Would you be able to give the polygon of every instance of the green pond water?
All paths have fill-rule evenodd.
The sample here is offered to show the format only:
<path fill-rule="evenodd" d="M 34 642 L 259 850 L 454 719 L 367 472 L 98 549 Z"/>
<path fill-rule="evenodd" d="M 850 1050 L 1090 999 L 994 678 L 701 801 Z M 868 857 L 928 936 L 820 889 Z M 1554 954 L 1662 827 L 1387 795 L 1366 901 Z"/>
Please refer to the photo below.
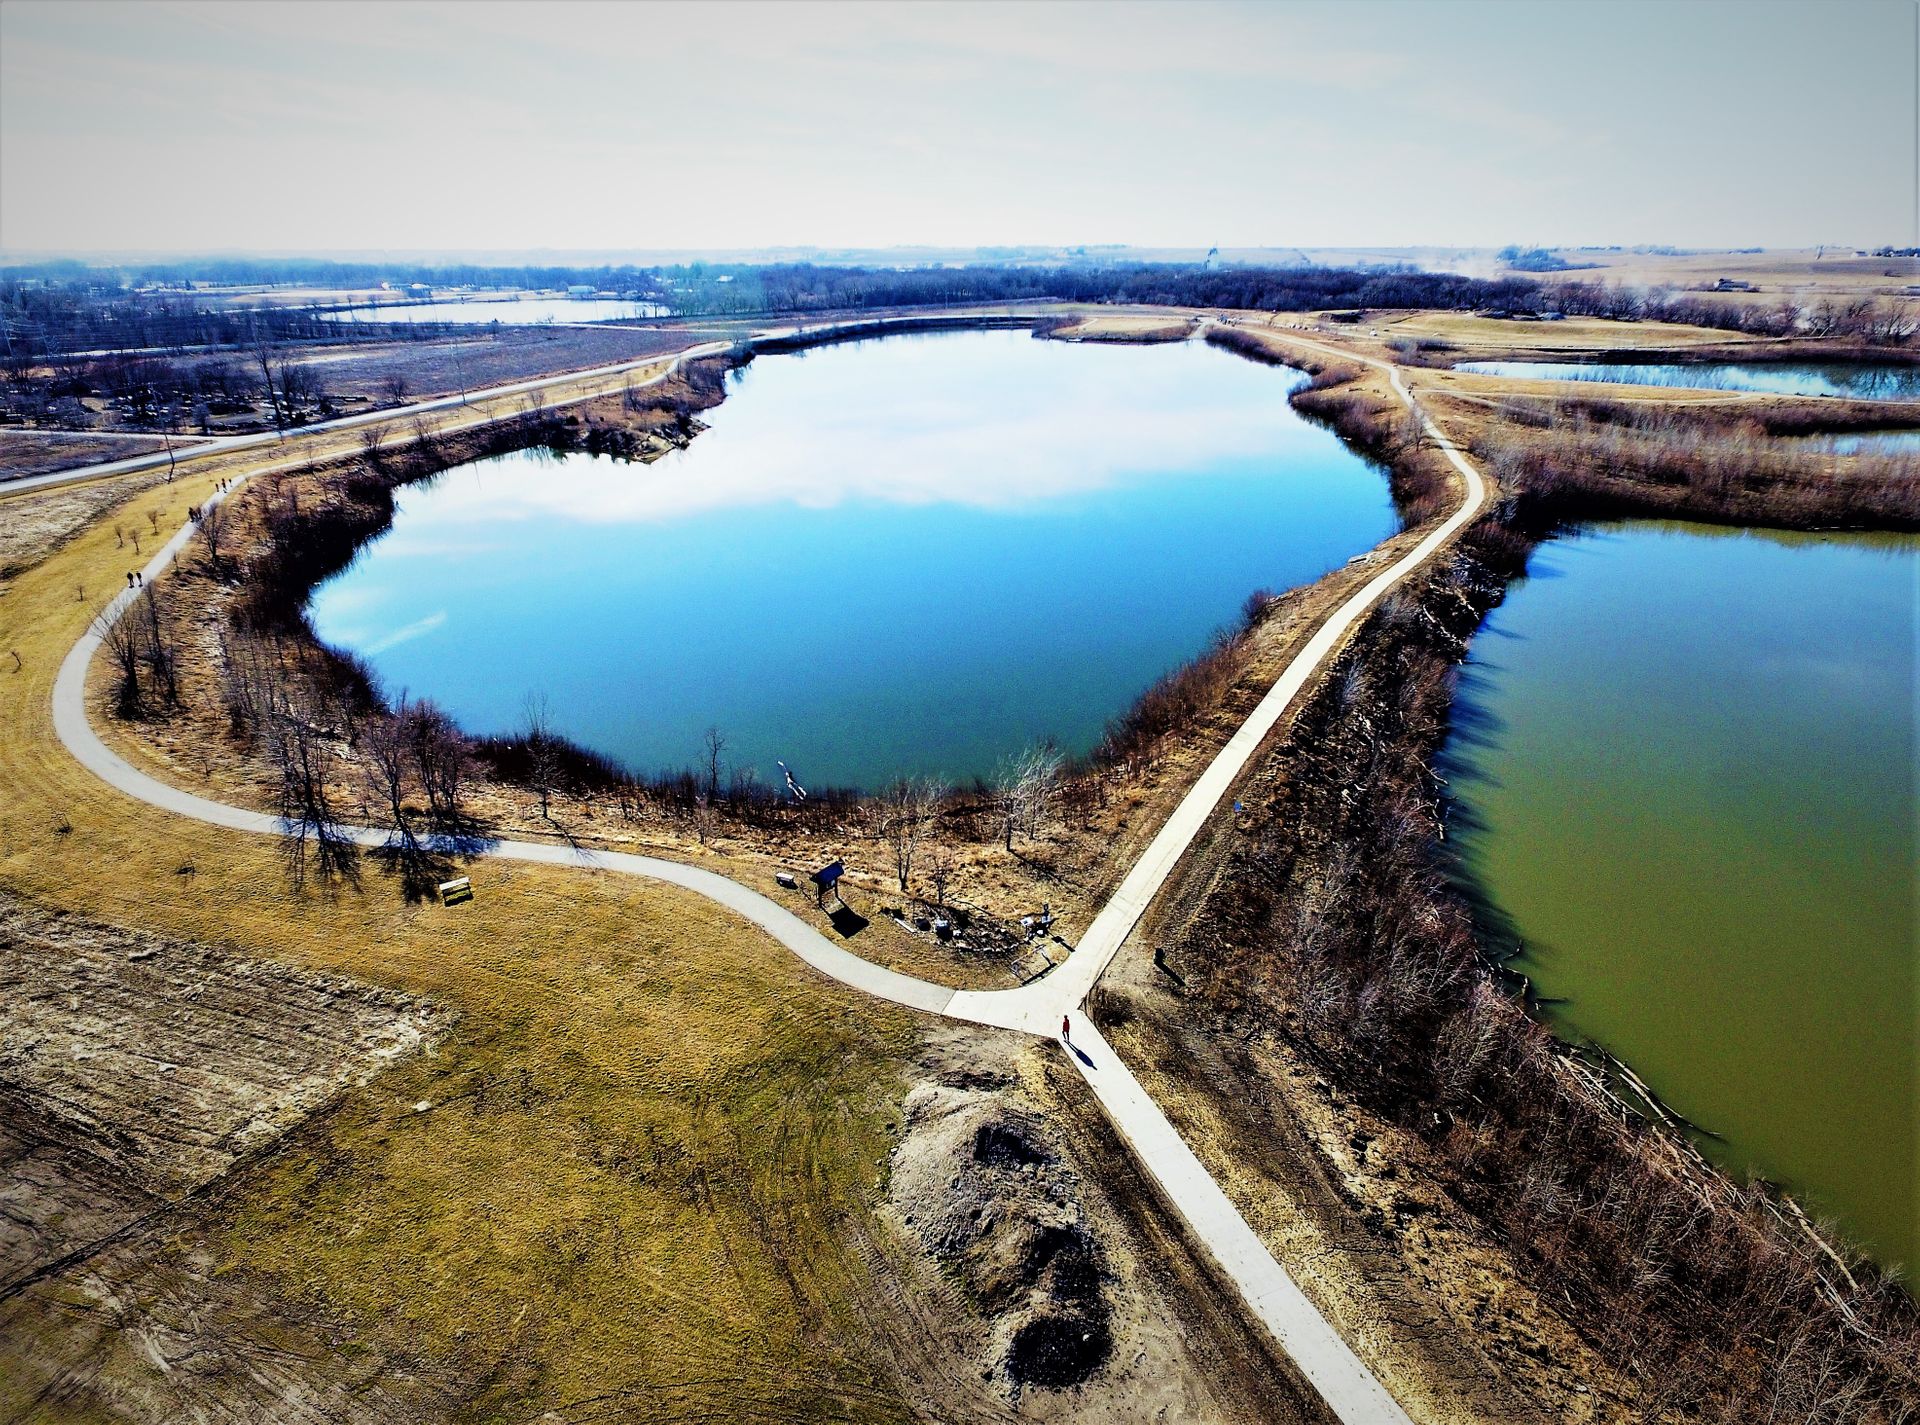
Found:
<path fill-rule="evenodd" d="M 1561 1033 L 1603 1043 L 1684 1116 L 1715 1135 L 1702 1143 L 1723 1165 L 1787 1184 L 1886 1262 L 1920 1263 L 1920 949 L 1916 949 L 1915 610 L 1920 540 L 1732 532 L 1682 524 L 1607 526 L 1547 544 L 1474 643 L 1445 760 L 1464 875 L 1488 904 L 1487 919 L 1519 938 L 1527 973 Z"/>
<path fill-rule="evenodd" d="M 689 448 L 651 465 L 526 453 L 471 464 L 400 492 L 395 525 L 314 596 L 309 612 L 321 638 L 365 657 L 389 688 L 436 699 L 472 731 L 512 733 L 529 692 L 545 693 L 560 731 L 645 773 L 691 766 L 709 724 L 728 738 L 727 760 L 778 787 L 780 760 L 805 784 L 875 787 L 898 775 L 935 774 L 963 782 L 1043 738 L 1082 753 L 1154 678 L 1198 653 L 1255 589 L 1296 586 L 1369 549 L 1398 526 L 1382 475 L 1287 404 L 1299 374 L 1260 366 L 1200 343 L 1123 348 L 1039 341 L 1020 331 L 891 337 L 755 360 Z"/>

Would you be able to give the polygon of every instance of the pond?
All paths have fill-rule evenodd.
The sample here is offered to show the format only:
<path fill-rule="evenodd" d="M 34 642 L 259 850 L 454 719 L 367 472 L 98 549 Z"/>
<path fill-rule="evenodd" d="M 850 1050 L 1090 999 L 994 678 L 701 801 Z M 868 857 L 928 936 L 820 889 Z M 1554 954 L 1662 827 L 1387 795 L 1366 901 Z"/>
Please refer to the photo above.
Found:
<path fill-rule="evenodd" d="M 1514 360 L 1460 362 L 1454 369 L 1475 373 L 1539 380 L 1618 383 L 1805 396 L 1825 396 L 1883 400 L 1920 400 L 1920 365 L 1886 363 L 1820 362 L 1657 364 L 1629 364 Z"/>
<path fill-rule="evenodd" d="M 497 322 L 504 325 L 592 323 L 664 316 L 668 310 L 660 305 L 628 300 L 552 297 L 531 297 L 516 299 L 458 299 L 420 303 L 379 304 L 321 313 L 322 320 L 341 322 L 485 324 Z"/>
<path fill-rule="evenodd" d="M 1915 917 L 1915 599 L 1920 540 L 1736 533 L 1690 525 L 1628 524 L 1548 543 L 1475 641 L 1445 760 L 1468 883 L 1525 950 L 1519 961 L 1562 1033 L 1603 1043 L 1685 1117 L 1720 1136 L 1702 1145 L 1737 1174 L 1751 1169 L 1800 1191 L 1888 1262 L 1920 1263 L 1920 997 Z"/>
<path fill-rule="evenodd" d="M 805 783 L 874 787 L 903 774 L 968 780 L 1045 737 L 1078 754 L 1156 677 L 1199 652 L 1256 588 L 1298 585 L 1370 548 L 1398 527 L 1382 475 L 1287 404 L 1298 378 L 1199 343 L 1133 347 L 1046 342 L 1017 331 L 889 337 L 755 360 L 689 447 L 650 465 L 526 453 L 474 463 L 400 492 L 395 525 L 311 601 L 318 635 L 366 657 L 389 687 L 437 699 L 474 732 L 512 732 L 530 692 L 546 694 L 562 732 L 645 773 L 692 765 L 708 725 L 727 736 L 729 760 L 777 783 L 779 758 Z"/>
<path fill-rule="evenodd" d="M 1920 431 L 1877 431 L 1871 432 L 1818 435 L 1790 439 L 1840 455 L 1870 455 L 1920 453 Z"/>

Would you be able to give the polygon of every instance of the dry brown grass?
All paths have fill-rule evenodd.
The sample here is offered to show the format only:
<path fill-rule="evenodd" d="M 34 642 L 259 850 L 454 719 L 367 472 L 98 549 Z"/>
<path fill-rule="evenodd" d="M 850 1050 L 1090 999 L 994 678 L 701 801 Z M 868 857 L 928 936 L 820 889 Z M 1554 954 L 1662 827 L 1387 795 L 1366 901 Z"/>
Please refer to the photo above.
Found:
<path fill-rule="evenodd" d="M 0 884 L 41 903 L 301 967 L 335 971 L 439 999 L 459 1016 L 441 1053 L 351 1094 L 338 1110 L 222 1193 L 212 1234 L 221 1261 L 262 1276 L 284 1312 L 318 1324 L 335 1339 L 435 1363 L 480 1419 L 601 1392 L 643 1414 L 665 1389 L 681 1414 L 891 1418 L 900 1414 L 870 1310 L 876 1296 L 869 1201 L 875 1160 L 886 1152 L 908 1019 L 817 979 L 755 932 L 689 895 L 623 877 L 491 864 L 476 867 L 477 901 L 457 911 L 406 904 L 377 879 L 332 901 L 287 891 L 275 845 L 163 815 L 108 788 L 71 760 L 52 734 L 49 693 L 59 662 L 92 615 L 73 587 L 115 588 L 126 562 L 108 522 L 95 523 L 0 594 L 0 647 L 21 652 L 0 666 Z M 30 1390 L 39 1339 L 57 1323 L 22 1307 L 8 1320 L 6 1380 Z M 213 489 L 203 473 L 168 490 L 170 526 Z"/>
<path fill-rule="evenodd" d="M 1764 340 L 1707 328 L 1660 322 L 1618 322 L 1592 318 L 1570 318 L 1555 322 L 1503 320 L 1463 313 L 1419 312 L 1393 318 L 1380 327 L 1389 338 L 1444 341 L 1464 352 L 1508 351 L 1569 352 L 1647 347 L 1664 348 L 1725 345 L 1730 341 L 1751 343 Z"/>

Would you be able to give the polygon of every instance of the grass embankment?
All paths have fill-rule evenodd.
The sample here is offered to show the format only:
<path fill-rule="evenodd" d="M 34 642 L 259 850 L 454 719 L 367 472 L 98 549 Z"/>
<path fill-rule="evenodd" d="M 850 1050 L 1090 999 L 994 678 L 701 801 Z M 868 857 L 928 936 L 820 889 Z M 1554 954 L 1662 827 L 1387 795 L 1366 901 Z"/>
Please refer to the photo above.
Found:
<path fill-rule="evenodd" d="M 49 696 L 57 667 L 106 593 L 123 586 L 127 557 L 104 518 L 10 583 L 0 601 L 0 670 L 0 881 L 33 900 L 106 920 L 433 995 L 459 1016 L 436 1054 L 362 1087 L 209 1200 L 207 1227 L 221 1266 L 258 1275 L 280 1310 L 317 1326 L 346 1353 L 377 1351 L 418 1368 L 417 1389 L 472 1419 L 519 1418 L 593 1395 L 635 1418 L 890 1418 L 902 1413 L 889 1381 L 870 1241 L 869 1194 L 896 1110 L 907 1018 L 818 980 L 756 933 L 688 895 L 625 878 L 546 868 L 489 867 L 477 902 L 457 910 L 407 904 L 376 879 L 331 901 L 288 891 L 277 845 L 166 816 L 106 788 L 70 758 L 52 733 Z M 212 493 L 211 474 L 182 477 L 163 494 L 167 527 Z M 3 1377 L 30 1383 L 36 1342 L 15 1313 Z"/>

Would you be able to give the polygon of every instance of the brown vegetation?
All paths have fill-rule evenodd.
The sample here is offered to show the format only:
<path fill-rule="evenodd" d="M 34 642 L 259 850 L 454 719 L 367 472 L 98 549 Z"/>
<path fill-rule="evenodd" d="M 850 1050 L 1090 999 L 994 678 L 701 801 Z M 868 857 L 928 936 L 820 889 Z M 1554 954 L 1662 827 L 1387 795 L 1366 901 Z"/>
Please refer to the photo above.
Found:
<path fill-rule="evenodd" d="M 1477 435 L 1473 446 L 1494 478 L 1554 520 L 1624 514 L 1681 515 L 1724 522 L 1772 524 L 1791 528 L 1920 529 L 1920 460 L 1908 452 L 1866 453 L 1840 458 L 1823 449 L 1786 444 L 1766 422 L 1715 406 L 1697 410 L 1680 404 L 1597 400 L 1555 401 L 1510 396 Z M 1775 418 L 1791 427 L 1793 416 Z"/>

